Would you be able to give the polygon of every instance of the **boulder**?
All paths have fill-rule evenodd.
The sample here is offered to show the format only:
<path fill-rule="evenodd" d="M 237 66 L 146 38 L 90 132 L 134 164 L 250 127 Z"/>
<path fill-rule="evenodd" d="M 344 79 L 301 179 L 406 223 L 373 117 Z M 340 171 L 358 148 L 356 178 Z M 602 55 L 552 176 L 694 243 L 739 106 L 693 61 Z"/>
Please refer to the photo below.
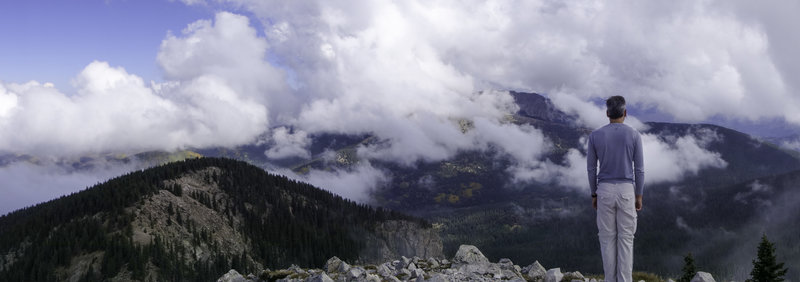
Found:
<path fill-rule="evenodd" d="M 323 272 L 324 273 L 317 274 L 307 279 L 306 282 L 334 282 L 334 280 L 330 278 L 327 274 Z"/>
<path fill-rule="evenodd" d="M 432 257 L 428 259 L 427 262 L 430 269 L 436 269 L 440 267 L 439 262 L 434 258 Z"/>
<path fill-rule="evenodd" d="M 497 263 L 500 265 L 501 269 L 507 270 L 511 270 L 514 269 L 514 265 L 512 261 L 510 259 L 506 258 L 501 258 L 499 262 Z"/>
<path fill-rule="evenodd" d="M 477 277 L 490 277 L 494 279 L 501 279 L 503 276 L 503 270 L 497 264 L 485 263 L 477 263 L 473 264 L 467 264 L 463 265 L 458 269 L 457 273 L 461 273 L 468 276 L 473 275 Z"/>
<path fill-rule="evenodd" d="M 394 276 L 394 267 L 390 265 L 392 264 L 387 262 L 378 266 L 376 272 L 378 275 L 384 278 L 387 278 L 391 276 Z"/>
<path fill-rule="evenodd" d="M 362 276 L 365 272 L 365 271 L 363 268 L 359 267 L 352 267 L 345 273 L 347 273 L 347 277 L 350 279 L 356 279 Z"/>
<path fill-rule="evenodd" d="M 454 258 L 453 259 L 453 263 L 458 264 L 467 264 L 486 263 L 490 262 L 488 260 L 477 247 L 470 245 L 461 245 L 458 250 Z"/>
<path fill-rule="evenodd" d="M 560 268 L 555 268 L 547 270 L 544 281 L 547 282 L 557 282 L 561 281 L 564 275 L 561 272 Z"/>
<path fill-rule="evenodd" d="M 428 282 L 447 282 L 451 281 L 446 275 L 438 273 L 431 275 L 432 276 L 428 279 L 424 281 Z"/>
<path fill-rule="evenodd" d="M 698 271 L 694 277 L 692 278 L 691 282 L 715 282 L 715 280 L 712 275 L 706 272 L 704 272 Z"/>
<path fill-rule="evenodd" d="M 328 273 L 343 273 L 347 272 L 350 268 L 350 266 L 345 262 L 339 259 L 338 257 L 334 256 L 327 261 L 324 270 Z"/>
<path fill-rule="evenodd" d="M 576 272 L 570 272 L 564 273 L 562 280 L 567 281 L 573 281 L 575 280 L 584 281 L 585 277 L 578 271 L 574 271 Z"/>
<path fill-rule="evenodd" d="M 403 263 L 401 268 L 404 268 L 408 266 L 412 261 L 411 259 L 404 256 L 401 256 L 401 259 Z"/>
<path fill-rule="evenodd" d="M 380 277 L 378 275 L 372 274 L 367 274 L 365 280 L 368 282 L 380 282 L 382 281 Z"/>
<path fill-rule="evenodd" d="M 423 278 L 424 280 L 424 276 L 425 272 L 421 269 L 417 268 L 411 272 L 411 278 Z"/>
<path fill-rule="evenodd" d="M 537 261 L 534 262 L 534 263 L 530 265 L 523 268 L 522 273 L 526 275 L 532 280 L 541 279 L 543 280 L 547 272 L 545 268 Z"/>
<path fill-rule="evenodd" d="M 400 270 L 398 276 L 405 276 L 407 278 L 411 276 L 411 271 L 407 269 L 404 268 Z"/>
<path fill-rule="evenodd" d="M 217 282 L 244 282 L 246 281 L 244 277 L 235 270 L 231 269 L 230 271 L 218 279 Z"/>

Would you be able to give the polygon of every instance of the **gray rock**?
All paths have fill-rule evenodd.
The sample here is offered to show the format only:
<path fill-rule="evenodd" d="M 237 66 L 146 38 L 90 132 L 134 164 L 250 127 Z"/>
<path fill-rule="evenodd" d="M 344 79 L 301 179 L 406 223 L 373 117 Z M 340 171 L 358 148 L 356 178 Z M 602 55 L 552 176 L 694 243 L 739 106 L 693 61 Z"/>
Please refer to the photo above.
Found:
<path fill-rule="evenodd" d="M 490 277 L 496 279 L 501 279 L 503 276 L 503 270 L 497 264 L 485 263 L 475 263 L 473 264 L 466 264 L 461 266 L 457 271 L 461 273 L 467 275 L 475 275 L 479 277 Z"/>
<path fill-rule="evenodd" d="M 424 276 L 425 272 L 421 269 L 418 269 L 418 268 L 412 271 L 411 272 L 411 278 L 424 278 Z"/>
<path fill-rule="evenodd" d="M 670 278 L 669 279 L 668 278 L 666 282 L 676 282 L 676 281 Z"/>
<path fill-rule="evenodd" d="M 515 279 L 517 278 L 522 279 L 524 280 L 521 274 L 517 271 L 509 270 L 505 270 L 505 269 L 501 271 L 502 275 L 501 278 L 504 279 Z"/>
<path fill-rule="evenodd" d="M 345 262 L 339 259 L 338 257 L 334 256 L 327 261 L 324 270 L 328 273 L 343 273 L 347 272 L 350 268 L 350 266 Z"/>
<path fill-rule="evenodd" d="M 537 261 L 534 262 L 534 263 L 530 265 L 523 268 L 522 273 L 528 276 L 531 280 L 541 279 L 543 280 L 547 272 L 545 268 Z"/>
<path fill-rule="evenodd" d="M 440 267 L 439 262 L 434 258 L 432 257 L 428 259 L 427 262 L 430 269 L 436 269 Z"/>
<path fill-rule="evenodd" d="M 299 272 L 305 272 L 302 268 L 297 265 L 293 264 L 291 264 L 289 268 L 287 270 L 291 271 L 292 272 L 298 273 Z"/>
<path fill-rule="evenodd" d="M 398 276 L 401 275 L 408 277 L 412 276 L 411 275 L 411 271 L 407 269 L 404 268 L 400 270 Z"/>
<path fill-rule="evenodd" d="M 562 280 L 567 281 L 571 281 L 575 280 L 584 281 L 585 277 L 578 271 L 574 271 L 576 272 L 568 272 L 564 273 Z"/>
<path fill-rule="evenodd" d="M 405 268 L 406 267 L 411 263 L 411 259 L 404 256 L 401 256 L 401 259 L 403 263 L 401 268 Z"/>
<path fill-rule="evenodd" d="M 514 265 L 512 261 L 510 259 L 506 258 L 501 258 L 499 262 L 498 263 L 502 269 L 509 270 L 514 269 Z"/>
<path fill-rule="evenodd" d="M 706 272 L 704 272 L 698 271 L 694 277 L 692 278 L 691 282 L 715 282 L 715 280 L 712 275 Z"/>
<path fill-rule="evenodd" d="M 365 275 L 365 271 L 363 268 L 359 267 L 351 267 L 347 272 L 347 277 L 350 279 L 355 279 L 361 277 L 364 273 Z"/>
<path fill-rule="evenodd" d="M 454 264 L 465 264 L 484 263 L 488 263 L 488 260 L 477 247 L 470 245 L 461 245 L 458 250 L 453 260 Z"/>
<path fill-rule="evenodd" d="M 378 266 L 376 271 L 378 275 L 384 278 L 391 277 L 389 276 L 394 276 L 394 268 L 391 264 L 387 262 Z"/>
<path fill-rule="evenodd" d="M 451 281 L 446 275 L 438 273 L 436 273 L 432 275 L 431 276 L 429 279 L 425 280 L 427 282 L 447 282 Z"/>
<path fill-rule="evenodd" d="M 217 282 L 244 282 L 246 281 L 244 277 L 235 270 L 231 269 L 230 271 L 218 279 Z"/>
<path fill-rule="evenodd" d="M 561 272 L 560 268 L 555 268 L 547 270 L 544 281 L 547 282 L 560 282 L 564 275 Z"/>
<path fill-rule="evenodd" d="M 306 282 L 334 282 L 334 280 L 329 277 L 326 273 L 321 273 L 310 277 L 306 279 Z"/>
<path fill-rule="evenodd" d="M 408 270 L 413 272 L 414 270 L 418 269 L 418 268 L 415 263 L 411 262 L 411 264 L 410 262 L 406 268 L 408 269 Z"/>
<path fill-rule="evenodd" d="M 416 256 L 415 255 L 412 259 L 412 262 L 416 263 L 414 264 L 418 264 L 422 261 L 423 261 L 420 257 Z"/>
<path fill-rule="evenodd" d="M 380 277 L 378 275 L 372 274 L 367 274 L 365 280 L 368 282 L 380 282 L 382 281 Z"/>

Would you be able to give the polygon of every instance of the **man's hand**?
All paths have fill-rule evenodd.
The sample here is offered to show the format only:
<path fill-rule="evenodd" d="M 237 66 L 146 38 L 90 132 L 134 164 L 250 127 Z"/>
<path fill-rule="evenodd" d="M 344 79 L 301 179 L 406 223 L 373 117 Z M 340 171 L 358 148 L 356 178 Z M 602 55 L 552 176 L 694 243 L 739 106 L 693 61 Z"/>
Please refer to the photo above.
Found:
<path fill-rule="evenodd" d="M 636 195 L 635 203 L 635 207 L 637 211 L 640 211 L 642 208 L 642 195 Z"/>
<path fill-rule="evenodd" d="M 596 211 L 597 207 L 597 197 L 592 197 L 592 206 Z"/>

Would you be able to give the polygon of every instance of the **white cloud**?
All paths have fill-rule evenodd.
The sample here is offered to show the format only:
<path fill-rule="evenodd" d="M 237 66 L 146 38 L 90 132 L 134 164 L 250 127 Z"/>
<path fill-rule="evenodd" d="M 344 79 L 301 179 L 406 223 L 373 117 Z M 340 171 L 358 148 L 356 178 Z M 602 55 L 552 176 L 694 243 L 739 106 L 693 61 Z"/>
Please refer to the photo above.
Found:
<path fill-rule="evenodd" d="M 270 149 L 265 152 L 266 156 L 273 159 L 278 159 L 292 157 L 311 158 L 310 152 L 307 149 L 311 141 L 307 133 L 302 131 L 292 132 L 284 126 L 273 130 L 272 140 L 275 144 Z"/>
<path fill-rule="evenodd" d="M 657 136 L 650 134 L 643 134 L 642 138 L 645 160 L 645 177 L 646 183 L 670 182 L 678 180 L 690 175 L 696 175 L 701 169 L 708 168 L 723 168 L 727 166 L 727 162 L 724 161 L 719 153 L 710 151 L 704 148 L 703 138 L 698 139 L 691 135 L 687 135 L 679 137 L 673 137 L 672 140 L 666 142 L 661 140 Z"/>
<path fill-rule="evenodd" d="M 700 130 L 693 135 L 675 136 L 668 136 L 666 141 L 653 134 L 641 134 L 643 146 L 645 179 L 645 185 L 660 183 L 678 182 L 686 177 L 694 175 L 707 168 L 723 168 L 728 165 L 722 158 L 720 154 L 706 149 L 710 142 L 717 141 L 719 137 L 715 132 Z M 515 177 L 515 181 L 527 181 L 534 180 L 544 182 L 551 181 L 563 186 L 577 189 L 581 191 L 588 191 L 589 187 L 587 182 L 586 155 L 575 149 L 570 149 L 565 156 L 564 163 L 558 164 L 549 161 L 537 163 L 531 166 L 514 166 L 509 169 Z M 587 144 L 583 137 L 580 144 Z M 671 191 L 678 188 L 672 186 Z"/>
<path fill-rule="evenodd" d="M 578 175 L 579 151 L 570 151 L 563 165 L 540 160 L 549 143 L 535 128 L 511 126 L 502 119 L 515 108 L 508 93 L 481 89 L 513 89 L 548 93 L 560 109 L 578 115 L 583 125 L 593 129 L 607 123 L 602 108 L 585 101 L 623 94 L 631 107 L 660 110 L 680 121 L 702 121 L 710 117 L 755 120 L 776 117 L 800 124 L 800 98 L 792 94 L 800 90 L 795 52 L 800 36 L 790 32 L 800 21 L 789 12 L 798 4 L 755 5 L 745 1 L 731 2 L 678 0 L 671 3 L 585 0 L 566 2 L 540 0 L 523 2 L 438 0 L 430 1 L 281 1 L 217 0 L 225 10 L 234 7 L 251 15 L 262 24 L 256 28 L 247 17 L 220 11 L 214 19 L 193 22 L 179 34 L 166 35 L 157 57 L 168 82 L 147 85 L 140 77 L 103 62 L 90 63 L 75 80 L 77 95 L 69 96 L 40 83 L 0 83 L 0 151 L 36 154 L 78 154 L 90 152 L 172 149 L 190 146 L 230 146 L 252 142 L 260 135 L 271 136 L 279 147 L 264 153 L 272 156 L 306 156 L 307 134 L 325 132 L 375 135 L 379 141 L 359 149 L 361 156 L 406 164 L 446 159 L 463 150 L 495 148 L 514 157 L 515 166 L 509 169 L 520 179 Z M 710 167 L 725 167 L 719 155 L 704 149 L 703 140 L 688 136 L 674 138 L 674 145 L 645 134 L 648 181 L 671 181 Z M 268 131 L 271 124 L 293 128 L 295 134 Z M 181 0 L 188 5 L 214 5 L 212 1 Z M 641 131 L 645 126 L 633 116 L 627 122 Z M 461 121 L 472 121 L 474 128 L 462 133 Z"/>
<path fill-rule="evenodd" d="M 135 152 L 147 150 L 172 150 L 185 147 L 228 146 L 250 143 L 269 126 L 265 101 L 258 95 L 269 89 L 261 86 L 260 78 L 268 82 L 270 75 L 280 76 L 257 56 L 255 64 L 247 58 L 264 51 L 263 37 L 259 39 L 244 17 L 221 13 L 213 24 L 204 20 L 191 25 L 186 32 L 186 38 L 169 37 L 164 41 L 159 58 L 169 77 L 177 80 L 147 86 L 140 77 L 128 73 L 121 67 L 113 67 L 105 62 L 91 62 L 73 81 L 78 94 L 69 96 L 46 84 L 31 82 L 23 84 L 0 84 L 0 137 L 0 151 L 39 155 L 77 155 L 96 152 Z M 238 46 L 228 50 L 222 46 Z"/>
<path fill-rule="evenodd" d="M 332 171 L 328 171 L 312 170 L 309 174 L 301 176 L 295 176 L 294 178 L 301 179 L 317 187 L 328 190 L 349 199 L 360 202 L 369 202 L 373 200 L 370 197 L 373 190 L 381 184 L 390 181 L 390 175 L 380 170 L 375 168 L 368 162 L 361 162 L 353 168 L 348 170 L 341 169 Z"/>
<path fill-rule="evenodd" d="M 330 76 L 359 76 L 372 74 L 360 70 L 369 61 L 369 69 L 401 81 L 406 80 L 425 83 L 402 62 L 415 62 L 421 65 L 446 66 L 470 78 L 479 86 L 530 90 L 544 93 L 567 92 L 582 98 L 623 95 L 636 105 L 660 110 L 682 121 L 698 122 L 716 115 L 737 119 L 756 120 L 778 116 L 800 124 L 800 99 L 791 93 L 798 91 L 797 74 L 793 50 L 800 38 L 786 31 L 800 24 L 800 19 L 788 13 L 799 4 L 756 5 L 745 1 L 679 1 L 668 4 L 649 2 L 632 4 L 626 1 L 599 1 L 591 0 L 564 2 L 543 1 L 510 2 L 498 1 L 370 1 L 366 3 L 347 1 L 268 1 L 228 0 L 232 3 L 252 12 L 262 20 L 269 38 L 276 43 L 273 50 L 284 57 L 303 58 L 286 60 L 310 91 L 322 90 L 326 86 L 347 87 L 351 85 Z M 391 61 L 399 63 L 397 68 L 385 69 L 380 66 Z"/>
<path fill-rule="evenodd" d="M 556 107 L 562 111 L 569 114 L 573 114 L 578 117 L 578 122 L 583 126 L 593 129 L 599 128 L 609 123 L 609 120 L 606 114 L 605 106 L 598 106 L 588 101 L 582 99 L 574 95 L 559 92 L 550 95 L 550 97 Z M 628 114 L 624 122 L 628 125 L 640 131 L 645 131 L 648 126 L 635 117 Z"/>

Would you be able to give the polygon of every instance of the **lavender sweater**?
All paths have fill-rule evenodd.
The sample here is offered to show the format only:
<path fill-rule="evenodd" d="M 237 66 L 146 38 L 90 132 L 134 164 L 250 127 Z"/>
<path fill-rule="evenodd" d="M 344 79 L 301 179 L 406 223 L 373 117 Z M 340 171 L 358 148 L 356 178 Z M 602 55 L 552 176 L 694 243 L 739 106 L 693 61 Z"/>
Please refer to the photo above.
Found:
<path fill-rule="evenodd" d="M 598 183 L 616 183 L 629 182 L 635 184 L 635 195 L 643 195 L 644 177 L 642 143 L 640 135 L 636 130 L 627 125 L 620 123 L 610 123 L 592 132 L 589 136 L 587 148 L 587 164 L 588 178 L 592 194 L 596 193 Z M 598 170 L 598 160 L 599 162 L 599 173 Z"/>

